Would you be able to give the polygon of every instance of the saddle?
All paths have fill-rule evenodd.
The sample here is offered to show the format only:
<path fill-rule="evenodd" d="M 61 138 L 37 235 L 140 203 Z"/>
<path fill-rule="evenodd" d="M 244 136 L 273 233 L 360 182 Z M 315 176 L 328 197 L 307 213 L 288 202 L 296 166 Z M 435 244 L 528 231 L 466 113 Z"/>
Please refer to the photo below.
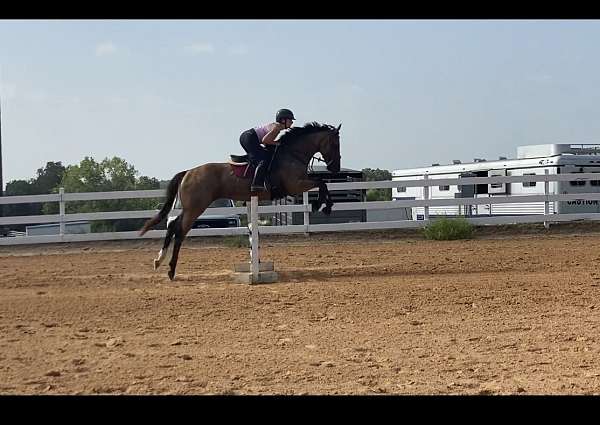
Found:
<path fill-rule="evenodd" d="M 235 176 L 241 178 L 253 178 L 255 169 L 255 167 L 249 162 L 248 155 L 230 155 L 230 160 L 228 161 Z"/>
<path fill-rule="evenodd" d="M 245 165 L 248 161 L 248 155 L 232 155 L 234 154 L 230 155 L 230 159 L 229 163 L 233 165 Z"/>
<path fill-rule="evenodd" d="M 248 155 L 235 155 L 231 154 L 228 162 L 233 173 L 236 177 L 246 179 L 251 179 L 254 177 L 255 167 L 249 160 Z M 280 188 L 271 181 L 270 171 L 266 173 L 265 180 L 265 184 L 271 194 L 271 199 L 278 199 L 284 196 L 284 195 Z M 272 156 L 271 162 L 272 164 L 274 158 Z"/>

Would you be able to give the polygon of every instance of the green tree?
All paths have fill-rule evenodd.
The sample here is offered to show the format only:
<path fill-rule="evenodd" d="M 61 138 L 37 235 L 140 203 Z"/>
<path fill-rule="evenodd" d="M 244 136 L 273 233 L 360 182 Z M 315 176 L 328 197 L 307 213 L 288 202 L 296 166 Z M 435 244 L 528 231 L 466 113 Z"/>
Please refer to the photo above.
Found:
<path fill-rule="evenodd" d="M 366 168 L 362 170 L 364 181 L 388 181 L 392 179 L 391 173 L 387 170 Z M 392 199 L 391 196 L 392 192 L 391 188 L 389 189 L 381 188 L 383 189 L 368 189 L 366 193 L 367 197 L 367 201 L 388 201 Z"/>
<path fill-rule="evenodd" d="M 46 166 L 38 169 L 35 177 L 28 180 L 14 180 L 7 183 L 5 196 L 16 196 L 57 193 L 60 186 L 64 187 L 66 193 L 132 190 L 148 190 L 161 188 L 159 180 L 145 176 L 137 177 L 138 173 L 134 167 L 119 157 L 107 158 L 100 162 L 95 161 L 92 157 L 86 157 L 78 164 L 64 167 L 61 162 L 47 162 Z M 154 209 L 159 202 L 161 198 L 147 198 L 143 199 L 108 200 L 100 201 L 79 201 L 66 203 L 66 213 L 135 210 L 145 210 Z M 18 204 L 4 206 L 4 216 L 18 216 L 48 214 L 58 214 L 59 206 L 57 202 Z M 143 223 L 145 219 L 123 219 L 92 222 L 92 231 L 108 231 L 137 230 Z M 10 229 L 24 231 L 26 225 L 11 225 Z"/>
<path fill-rule="evenodd" d="M 63 176 L 65 169 L 61 162 L 47 162 L 46 167 L 37 169 L 37 176 L 32 183 L 35 187 L 38 194 L 43 194 L 56 193 Z"/>
<path fill-rule="evenodd" d="M 61 183 L 67 193 L 80 192 L 102 192 L 132 190 L 147 190 L 159 188 L 159 181 L 155 178 L 151 178 L 147 176 L 136 177 L 138 173 L 134 167 L 119 157 L 107 158 L 100 162 L 95 161 L 92 157 L 86 157 L 77 165 L 71 165 L 66 168 Z M 160 198 L 145 198 L 143 199 L 126 199 L 81 201 L 67 202 L 66 207 L 66 213 L 113 211 L 153 210 L 159 202 Z M 113 231 L 136 230 L 143 224 L 144 219 L 122 219 L 118 220 L 105 220 L 92 222 L 92 231 Z"/>
<path fill-rule="evenodd" d="M 6 184 L 6 196 L 16 196 L 33 195 L 55 193 L 58 191 L 58 186 L 63 176 L 65 169 L 61 162 L 47 162 L 46 166 L 38 169 L 36 177 L 28 180 L 14 180 Z M 58 205 L 55 201 L 51 203 L 35 203 L 6 205 L 4 211 L 4 215 L 9 216 L 18 216 L 48 214 L 54 214 L 58 213 Z M 16 225 L 11 227 L 11 229 L 24 231 L 26 225 Z"/>
<path fill-rule="evenodd" d="M 12 180 L 6 184 L 5 196 L 23 196 L 36 194 L 34 185 L 32 184 L 32 180 Z M 4 205 L 3 214 L 5 216 L 15 216 L 36 215 L 40 213 L 40 204 L 34 203 L 28 203 L 24 204 L 20 204 Z M 24 231 L 25 229 L 25 225 L 10 225 L 9 228 L 13 230 Z"/>
<path fill-rule="evenodd" d="M 35 188 L 31 180 L 12 180 L 6 184 L 6 188 L 5 195 L 8 196 L 16 196 L 31 195 L 35 194 Z"/>
<path fill-rule="evenodd" d="M 34 181 L 33 184 L 38 194 L 58 193 L 58 189 L 64 175 L 65 169 L 61 162 L 47 162 L 46 167 L 37 169 L 37 176 Z M 59 206 L 57 202 L 43 203 L 40 208 L 40 213 L 47 214 L 58 214 L 59 210 Z"/>

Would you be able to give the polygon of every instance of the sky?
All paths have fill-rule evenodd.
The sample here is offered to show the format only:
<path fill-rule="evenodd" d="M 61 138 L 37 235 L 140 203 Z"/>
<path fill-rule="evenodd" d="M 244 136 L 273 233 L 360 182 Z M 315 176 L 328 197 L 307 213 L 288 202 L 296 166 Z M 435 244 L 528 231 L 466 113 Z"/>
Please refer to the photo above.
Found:
<path fill-rule="evenodd" d="M 600 20 L 99 20 L 0 20 L 0 95 L 4 183 L 33 177 L 49 160 L 72 166 L 88 155 L 98 161 L 114 155 L 124 159 L 142 175 L 168 180 L 177 172 L 209 162 L 225 162 L 230 154 L 243 154 L 238 135 L 255 125 L 272 121 L 278 108 L 292 108 L 298 126 L 313 121 L 341 126 L 342 167 L 354 169 L 375 168 L 391 170 L 450 163 L 455 159 L 470 163 L 475 158 L 516 157 L 517 145 L 553 143 L 600 143 Z"/>

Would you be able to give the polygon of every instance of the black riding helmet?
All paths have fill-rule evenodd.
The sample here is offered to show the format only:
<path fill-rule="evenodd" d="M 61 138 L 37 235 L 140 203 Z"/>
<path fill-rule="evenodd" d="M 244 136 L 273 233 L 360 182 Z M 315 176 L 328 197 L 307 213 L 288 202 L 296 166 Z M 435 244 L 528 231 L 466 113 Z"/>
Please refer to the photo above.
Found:
<path fill-rule="evenodd" d="M 288 109 L 280 109 L 276 114 L 276 122 L 281 122 L 281 120 L 288 119 L 295 120 L 295 118 L 292 111 Z"/>

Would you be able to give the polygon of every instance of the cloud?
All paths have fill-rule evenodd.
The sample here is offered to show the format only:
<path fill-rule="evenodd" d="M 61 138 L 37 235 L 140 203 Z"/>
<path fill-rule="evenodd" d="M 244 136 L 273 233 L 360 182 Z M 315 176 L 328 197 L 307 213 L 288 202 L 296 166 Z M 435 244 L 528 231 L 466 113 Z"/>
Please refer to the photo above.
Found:
<path fill-rule="evenodd" d="M 361 86 L 355 83 L 351 83 L 349 87 L 349 89 L 352 93 L 357 94 L 362 94 L 366 93 L 366 90 Z"/>
<path fill-rule="evenodd" d="M 248 47 L 244 45 L 236 45 L 229 47 L 228 52 L 231 55 L 246 55 L 250 52 L 249 51 Z"/>
<path fill-rule="evenodd" d="M 105 99 L 108 103 L 115 105 L 126 105 L 129 101 L 127 97 L 122 96 L 118 95 L 112 95 L 105 97 Z"/>
<path fill-rule="evenodd" d="M 8 82 L 2 81 L 4 82 L 0 82 L 0 96 L 1 96 L 6 99 L 12 99 L 16 97 L 16 85 Z"/>
<path fill-rule="evenodd" d="M 184 48 L 184 50 L 195 55 L 198 54 L 210 53 L 214 53 L 215 49 L 213 45 L 210 43 L 203 42 L 199 43 L 196 43 L 189 45 Z"/>
<path fill-rule="evenodd" d="M 528 79 L 536 83 L 543 84 L 548 84 L 552 82 L 554 78 L 550 75 L 546 74 L 539 74 L 528 77 L 530 78 Z"/>
<path fill-rule="evenodd" d="M 38 103 L 44 103 L 50 100 L 50 96 L 44 91 L 38 91 L 40 90 L 33 92 L 27 94 L 26 98 L 31 101 Z"/>
<path fill-rule="evenodd" d="M 105 42 L 101 43 L 96 46 L 96 56 L 101 57 L 99 56 L 104 56 L 114 54 L 117 50 L 117 48 L 112 42 L 108 41 L 110 42 Z"/>
<path fill-rule="evenodd" d="M 160 106 L 164 104 L 164 100 L 161 96 L 151 93 L 144 93 L 140 98 L 141 102 L 147 106 Z"/>

